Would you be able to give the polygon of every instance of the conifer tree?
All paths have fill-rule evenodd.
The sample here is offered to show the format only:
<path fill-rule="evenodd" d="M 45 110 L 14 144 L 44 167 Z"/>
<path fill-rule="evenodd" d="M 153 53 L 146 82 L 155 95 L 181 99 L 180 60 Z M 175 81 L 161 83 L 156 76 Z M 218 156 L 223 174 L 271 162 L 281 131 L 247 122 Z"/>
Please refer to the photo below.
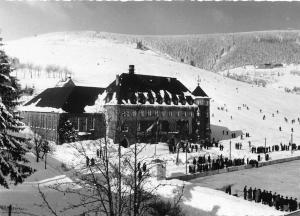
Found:
<path fill-rule="evenodd" d="M 15 135 L 24 127 L 19 118 L 14 112 L 15 108 L 18 103 L 17 101 L 20 96 L 20 87 L 17 83 L 16 79 L 9 74 L 13 71 L 10 60 L 3 50 L 1 50 L 2 42 L 1 44 L 2 39 L 0 37 L 0 185 L 4 186 L 5 188 L 9 188 L 10 183 L 18 184 L 23 182 L 25 178 L 32 174 L 33 171 L 32 168 L 27 165 L 28 161 L 25 157 L 27 150 L 24 138 Z"/>
<path fill-rule="evenodd" d="M 67 120 L 60 126 L 59 133 L 60 144 L 67 142 L 68 143 L 76 141 L 77 137 L 77 132 L 74 127 L 71 121 L 69 120 Z"/>

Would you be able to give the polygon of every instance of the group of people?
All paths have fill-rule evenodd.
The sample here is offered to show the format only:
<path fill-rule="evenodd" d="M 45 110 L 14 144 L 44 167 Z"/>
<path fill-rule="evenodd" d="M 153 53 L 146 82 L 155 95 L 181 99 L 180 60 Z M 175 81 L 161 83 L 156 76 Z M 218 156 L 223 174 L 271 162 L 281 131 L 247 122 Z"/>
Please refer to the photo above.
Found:
<path fill-rule="evenodd" d="M 240 150 L 242 149 L 242 143 L 238 143 L 240 142 L 236 143 L 235 144 L 235 149 Z"/>
<path fill-rule="evenodd" d="M 292 124 L 295 124 L 296 122 L 295 118 L 294 120 L 293 118 L 291 121 Z M 285 122 L 289 123 L 288 122 L 288 120 L 285 116 L 284 118 Z M 300 122 L 300 118 L 298 116 L 297 120 L 299 124 Z"/>
<path fill-rule="evenodd" d="M 87 155 L 86 157 L 86 164 L 87 168 L 89 166 L 94 166 L 95 164 L 95 159 L 93 158 L 90 159 Z"/>
<path fill-rule="evenodd" d="M 224 149 L 224 145 L 220 144 L 219 147 L 220 151 L 223 151 Z M 218 147 L 217 145 L 216 147 Z"/>
<path fill-rule="evenodd" d="M 95 160 L 92 156 L 90 159 L 87 155 L 86 157 L 86 164 L 87 168 L 89 166 L 94 166 L 95 164 Z M 104 153 L 103 152 L 102 148 L 98 149 L 97 148 L 96 153 L 97 157 L 100 158 L 102 157 Z"/>
<path fill-rule="evenodd" d="M 137 167 L 138 173 L 137 178 L 138 176 L 139 181 L 141 181 L 143 177 L 143 172 L 145 174 L 147 170 L 147 166 L 145 162 L 144 162 L 142 166 L 141 165 L 140 161 L 139 163 L 138 161 Z"/>
<path fill-rule="evenodd" d="M 280 145 L 274 145 L 266 147 L 260 146 L 256 147 L 252 147 L 251 149 L 251 153 L 256 153 L 258 154 L 263 153 L 267 153 L 277 151 L 289 151 L 291 147 L 291 150 L 300 150 L 300 144 L 298 147 L 297 145 L 293 143 L 294 144 L 288 144 L 290 145 L 280 143 Z"/>
<path fill-rule="evenodd" d="M 210 154 L 206 159 L 205 155 L 203 156 L 199 156 L 197 161 L 196 157 L 194 157 L 192 164 L 193 165 L 189 165 L 189 173 L 204 172 L 215 170 L 223 169 L 228 167 L 245 165 L 245 161 L 244 158 L 240 159 L 241 158 L 236 158 L 232 160 L 227 158 L 228 157 L 224 158 L 222 154 L 218 156 L 217 159 L 211 159 Z"/>
<path fill-rule="evenodd" d="M 273 195 L 272 191 L 263 190 L 254 188 L 253 190 L 251 187 L 248 190 L 246 185 L 243 190 L 244 199 L 250 201 L 254 201 L 257 203 L 261 203 L 267 205 L 271 206 L 270 207 L 274 206 L 277 210 L 286 211 L 295 211 L 298 209 L 298 205 L 297 198 L 291 198 L 293 197 L 288 198 L 286 195 L 285 199 L 282 195 L 276 193 L 276 191 Z"/>

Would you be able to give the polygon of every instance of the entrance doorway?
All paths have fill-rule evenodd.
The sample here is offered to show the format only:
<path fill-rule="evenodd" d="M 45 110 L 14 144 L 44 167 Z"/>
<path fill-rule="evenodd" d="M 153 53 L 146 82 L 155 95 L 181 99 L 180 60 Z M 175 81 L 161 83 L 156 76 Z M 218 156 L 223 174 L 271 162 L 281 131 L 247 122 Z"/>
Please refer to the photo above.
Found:
<path fill-rule="evenodd" d="M 129 145 L 129 143 L 127 139 L 125 137 L 121 142 L 121 146 L 125 148 L 127 148 Z"/>

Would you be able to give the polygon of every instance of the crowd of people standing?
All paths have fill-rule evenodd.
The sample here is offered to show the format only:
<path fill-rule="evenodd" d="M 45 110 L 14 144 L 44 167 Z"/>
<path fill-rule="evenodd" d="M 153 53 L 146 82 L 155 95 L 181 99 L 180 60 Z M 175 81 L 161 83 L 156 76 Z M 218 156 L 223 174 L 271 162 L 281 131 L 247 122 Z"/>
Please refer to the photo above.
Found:
<path fill-rule="evenodd" d="M 277 210 L 286 211 L 295 211 L 298 209 L 298 205 L 300 206 L 300 202 L 299 205 L 296 198 L 291 198 L 293 197 L 288 198 L 287 195 L 284 199 L 283 195 L 281 195 L 276 193 L 272 193 L 272 191 L 263 190 L 250 187 L 248 190 L 246 185 L 243 190 L 243 195 L 245 200 L 251 201 L 255 201 L 257 203 L 261 203 L 267 205 L 275 207 Z"/>
<path fill-rule="evenodd" d="M 252 147 L 251 149 L 251 153 L 256 153 L 258 154 L 263 153 L 267 153 L 277 151 L 285 151 L 296 150 L 300 150 L 300 144 L 298 147 L 297 145 L 293 143 L 294 144 L 288 144 L 290 145 L 280 143 L 280 145 L 275 145 L 264 147 L 265 146 Z"/>
<path fill-rule="evenodd" d="M 189 173 L 204 172 L 222 169 L 234 166 L 238 166 L 245 165 L 245 159 L 243 158 L 228 159 L 227 157 L 224 158 L 222 154 L 218 156 L 217 159 L 211 159 L 210 155 L 206 156 L 200 156 L 199 155 L 198 160 L 195 156 L 191 165 L 189 165 Z"/>

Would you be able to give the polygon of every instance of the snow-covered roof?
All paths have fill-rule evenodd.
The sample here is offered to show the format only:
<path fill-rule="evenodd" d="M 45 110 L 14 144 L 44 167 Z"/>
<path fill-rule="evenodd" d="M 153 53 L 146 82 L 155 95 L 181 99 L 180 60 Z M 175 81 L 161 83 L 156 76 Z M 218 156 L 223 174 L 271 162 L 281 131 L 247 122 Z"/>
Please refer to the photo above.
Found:
<path fill-rule="evenodd" d="M 199 97 L 209 97 L 207 95 L 202 88 L 198 85 L 192 93 L 194 96 Z"/>
<path fill-rule="evenodd" d="M 175 78 L 171 77 L 154 76 L 137 74 L 131 74 L 124 73 L 119 76 L 107 87 L 106 91 L 105 102 L 110 104 L 112 100 L 116 100 L 116 104 L 129 104 L 158 105 L 193 106 L 194 102 L 194 98 L 192 94 L 180 81 Z"/>
<path fill-rule="evenodd" d="M 86 106 L 90 106 L 94 105 L 97 98 L 99 94 L 103 93 L 104 89 L 102 88 L 90 87 L 76 86 L 71 87 L 62 87 L 48 88 L 25 104 L 20 110 L 27 111 L 50 112 L 58 112 L 79 113 L 83 113 Z"/>

